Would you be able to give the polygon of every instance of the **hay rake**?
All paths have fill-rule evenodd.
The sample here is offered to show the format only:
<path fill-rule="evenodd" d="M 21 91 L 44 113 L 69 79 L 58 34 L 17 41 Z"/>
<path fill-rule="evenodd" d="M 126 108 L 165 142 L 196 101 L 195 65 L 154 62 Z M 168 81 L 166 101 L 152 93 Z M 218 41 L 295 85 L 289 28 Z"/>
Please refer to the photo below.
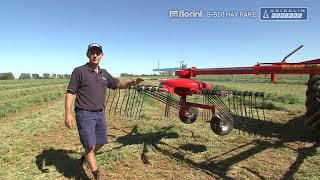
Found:
<path fill-rule="evenodd" d="M 273 82 L 276 78 L 276 74 L 309 74 L 313 76 L 320 73 L 320 59 L 309 60 L 297 63 L 286 63 L 285 60 L 303 46 L 300 46 L 283 59 L 281 62 L 273 63 L 257 63 L 257 65 L 250 67 L 211 68 L 203 69 L 198 69 L 194 67 L 189 68 L 177 69 L 175 75 L 180 77 L 163 80 L 158 86 L 143 85 L 133 86 L 123 93 L 119 90 L 108 93 L 107 106 L 109 115 L 118 113 L 122 116 L 137 118 L 141 118 L 145 101 L 149 98 L 154 99 L 165 104 L 164 115 L 168 118 L 173 111 L 178 111 L 179 117 L 181 121 L 187 124 L 191 124 L 200 116 L 204 121 L 209 123 L 213 132 L 219 135 L 224 135 L 229 134 L 234 127 L 255 134 L 259 134 L 259 129 L 264 127 L 257 127 L 256 130 L 248 130 L 247 125 L 241 119 L 248 118 L 258 120 L 265 120 L 265 92 L 242 91 L 218 89 L 207 82 L 191 79 L 194 76 L 206 74 L 214 75 L 229 74 L 270 74 Z M 320 84 L 320 77 L 316 81 L 311 82 Z M 198 102 L 193 100 L 198 98 Z M 313 102 L 313 106 L 318 105 Z M 319 97 L 313 97 L 320 99 L 320 94 Z"/>
<path fill-rule="evenodd" d="M 147 98 L 151 98 L 163 103 L 165 105 L 164 110 L 164 116 L 168 118 L 173 111 L 178 111 L 180 120 L 187 124 L 193 123 L 199 116 L 199 107 L 201 110 L 201 117 L 204 122 L 209 122 L 212 129 L 216 134 L 223 135 L 228 134 L 233 128 L 235 120 L 238 116 L 244 116 L 261 119 L 260 117 L 265 118 L 264 111 L 260 112 L 260 109 L 263 109 L 263 99 L 257 101 L 258 98 L 264 98 L 264 93 L 260 92 L 238 91 L 228 91 L 217 89 L 207 89 L 201 90 L 197 96 L 202 96 L 202 103 L 197 103 L 186 101 L 186 95 L 181 95 L 180 98 L 169 92 L 165 89 L 159 86 L 137 85 L 125 90 L 109 90 L 106 101 L 108 113 L 110 115 L 119 114 L 119 115 L 136 119 L 140 119 L 142 115 L 144 103 Z M 238 124 L 245 128 L 245 125 L 240 123 Z M 256 103 L 260 101 L 260 105 Z"/>

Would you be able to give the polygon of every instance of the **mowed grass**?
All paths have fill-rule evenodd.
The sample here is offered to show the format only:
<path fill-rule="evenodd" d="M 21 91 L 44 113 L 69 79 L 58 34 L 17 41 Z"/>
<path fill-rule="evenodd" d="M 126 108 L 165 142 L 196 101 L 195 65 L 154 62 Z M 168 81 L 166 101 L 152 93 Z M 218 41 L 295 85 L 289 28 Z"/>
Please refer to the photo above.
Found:
<path fill-rule="evenodd" d="M 58 97 L 63 95 L 65 93 L 68 80 L 64 79 L 51 79 L 49 80 L 18 80 L 0 81 L 0 95 L 1 99 L 0 104 L 0 118 L 8 116 L 11 113 L 20 111 L 27 108 L 30 108 L 35 105 L 39 105 L 43 103 L 48 102 Z"/>
<path fill-rule="evenodd" d="M 199 118 L 195 123 L 188 125 L 182 123 L 178 118 L 178 113 L 173 110 L 169 118 L 164 117 L 164 105 L 152 99 L 146 99 L 142 119 L 133 119 L 122 117 L 106 112 L 109 126 L 109 144 L 103 148 L 97 158 L 98 163 L 108 179 L 205 179 L 226 178 L 249 179 L 277 179 L 281 178 L 316 179 L 320 177 L 319 165 L 320 153 L 319 145 L 315 139 L 313 134 L 303 129 L 304 100 L 306 85 L 249 83 L 213 82 L 214 86 L 231 89 L 244 90 L 264 91 L 273 99 L 269 102 L 285 106 L 283 110 L 265 110 L 268 115 L 266 120 L 257 123 L 261 129 L 261 133 L 255 135 L 235 129 L 231 134 L 222 137 L 214 134 L 211 130 L 209 124 L 204 122 Z M 64 105 L 63 90 L 61 95 L 54 99 L 36 106 L 22 108 L 16 113 L 8 113 L 7 117 L 0 118 L 0 179 L 59 179 L 74 178 L 79 176 L 77 159 L 84 153 L 79 142 L 76 128 L 69 130 L 64 127 Z M 6 96 L 16 97 L 18 102 L 26 99 L 17 95 L 23 91 L 16 90 Z M 289 103 L 284 98 L 293 96 L 294 100 Z M 53 89 L 58 89 L 59 84 L 52 83 Z M 146 84 L 158 84 L 154 81 L 147 81 Z M 42 89 L 52 85 L 46 84 Z M 255 118 L 249 120 L 256 122 Z M 38 88 L 31 87 L 34 91 Z"/>

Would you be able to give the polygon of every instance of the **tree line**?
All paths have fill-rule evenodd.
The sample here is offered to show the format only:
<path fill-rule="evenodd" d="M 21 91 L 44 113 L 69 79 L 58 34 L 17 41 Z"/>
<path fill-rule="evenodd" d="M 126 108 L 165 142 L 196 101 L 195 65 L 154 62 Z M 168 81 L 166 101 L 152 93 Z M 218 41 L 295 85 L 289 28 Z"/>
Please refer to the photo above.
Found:
<path fill-rule="evenodd" d="M 67 79 L 70 78 L 71 75 L 69 74 L 54 74 L 56 73 L 51 74 L 47 73 L 43 73 L 41 77 L 39 74 L 21 73 L 19 77 L 19 79 L 65 79 L 63 78 Z M 0 73 L 0 80 L 11 80 L 15 79 L 15 77 L 12 72 L 7 72 L 5 73 Z"/>

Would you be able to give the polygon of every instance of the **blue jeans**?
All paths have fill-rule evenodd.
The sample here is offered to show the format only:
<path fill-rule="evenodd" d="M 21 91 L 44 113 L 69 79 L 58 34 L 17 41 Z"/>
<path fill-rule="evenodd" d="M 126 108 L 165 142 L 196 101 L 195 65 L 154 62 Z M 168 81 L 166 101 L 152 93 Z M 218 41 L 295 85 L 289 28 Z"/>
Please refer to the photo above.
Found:
<path fill-rule="evenodd" d="M 97 144 L 106 144 L 108 143 L 107 136 L 107 128 L 105 115 L 103 110 L 101 111 L 90 111 L 79 109 L 76 108 L 75 113 L 76 111 L 76 120 L 80 139 L 81 143 L 85 149 L 89 149 L 93 147 Z"/>

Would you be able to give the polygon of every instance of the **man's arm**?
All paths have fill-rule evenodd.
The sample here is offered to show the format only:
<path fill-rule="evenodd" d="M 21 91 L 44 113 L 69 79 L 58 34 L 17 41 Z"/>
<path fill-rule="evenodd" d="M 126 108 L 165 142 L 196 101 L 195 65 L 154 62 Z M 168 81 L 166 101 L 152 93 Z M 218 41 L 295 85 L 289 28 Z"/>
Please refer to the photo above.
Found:
<path fill-rule="evenodd" d="M 68 92 L 67 91 L 65 98 L 65 123 L 67 127 L 71 129 L 72 126 L 74 126 L 75 122 L 74 118 L 71 111 L 72 105 L 74 101 L 75 97 L 75 94 Z"/>
<path fill-rule="evenodd" d="M 139 84 L 143 81 L 145 81 L 141 78 L 137 78 L 136 80 L 123 81 L 119 81 L 117 87 L 119 89 L 126 89 L 130 87 L 131 86 L 135 86 Z"/>

